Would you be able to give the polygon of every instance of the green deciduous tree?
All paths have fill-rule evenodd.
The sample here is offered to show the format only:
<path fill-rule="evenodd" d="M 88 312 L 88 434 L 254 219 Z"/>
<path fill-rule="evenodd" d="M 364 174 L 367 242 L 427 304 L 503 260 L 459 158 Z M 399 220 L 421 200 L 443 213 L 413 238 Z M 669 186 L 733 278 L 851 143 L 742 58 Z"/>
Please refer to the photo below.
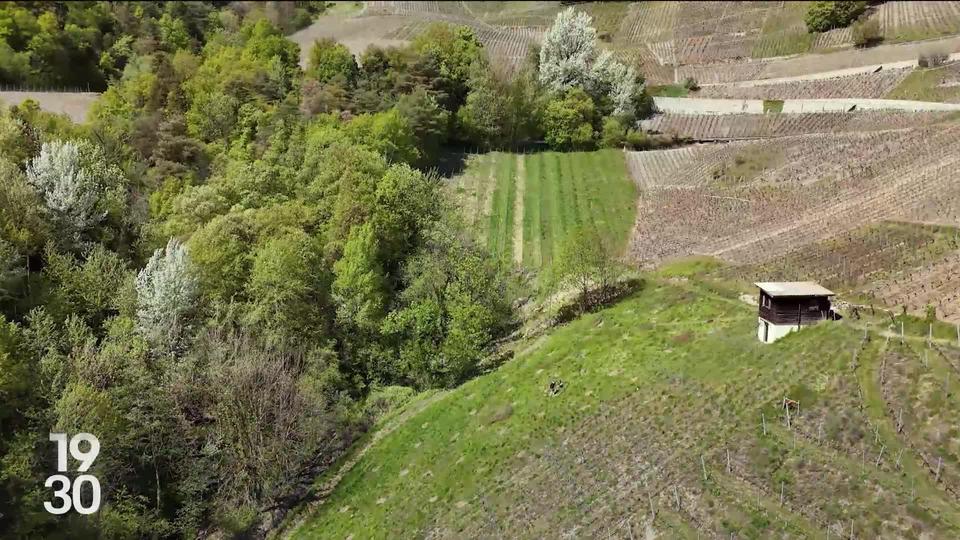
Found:
<path fill-rule="evenodd" d="M 321 83 L 338 82 L 348 87 L 352 87 L 355 83 L 359 71 L 356 60 L 347 47 L 328 38 L 315 41 L 309 53 L 305 75 Z"/>
<path fill-rule="evenodd" d="M 550 146 L 558 149 L 589 148 L 593 143 L 594 104 L 589 95 L 580 89 L 572 89 L 563 94 L 558 95 L 547 104 L 544 114 L 544 125 L 545 139 Z"/>
<path fill-rule="evenodd" d="M 616 267 L 608 242 L 591 226 L 578 226 L 565 237 L 561 243 L 554 266 L 555 276 L 561 284 L 568 284 L 577 289 L 581 310 L 586 312 L 595 302 L 590 293 L 592 289 L 603 291 L 611 284 L 616 274 Z"/>
<path fill-rule="evenodd" d="M 367 332 L 377 330 L 384 314 L 387 299 L 385 278 L 379 258 L 379 243 L 375 235 L 373 226 L 369 223 L 353 228 L 344 246 L 343 255 L 333 266 L 334 280 L 332 286 L 332 294 L 336 306 L 337 321 L 349 327 L 354 327 Z"/>
<path fill-rule="evenodd" d="M 805 22 L 809 32 L 824 32 L 836 28 L 846 27 L 865 11 L 867 2 L 861 1 L 841 0 L 837 1 L 816 1 L 812 3 L 805 16 Z"/>

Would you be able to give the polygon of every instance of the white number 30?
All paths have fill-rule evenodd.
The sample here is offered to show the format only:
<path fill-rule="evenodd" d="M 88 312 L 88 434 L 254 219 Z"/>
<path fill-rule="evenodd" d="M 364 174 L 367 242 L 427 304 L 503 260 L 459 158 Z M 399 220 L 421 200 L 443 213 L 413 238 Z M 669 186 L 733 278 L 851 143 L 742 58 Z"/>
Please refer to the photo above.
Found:
<path fill-rule="evenodd" d="M 101 491 L 98 479 L 90 475 L 82 475 L 78 476 L 72 486 L 72 494 L 68 495 L 71 485 L 70 479 L 64 475 L 58 474 L 46 478 L 45 487 L 51 487 L 56 483 L 60 483 L 60 489 L 56 489 L 52 495 L 62 501 L 62 505 L 56 506 L 50 502 L 44 502 L 44 508 L 51 514 L 60 515 L 69 512 L 73 506 L 79 514 L 85 515 L 94 513 L 99 509 L 101 498 Z M 82 498 L 82 486 L 86 483 L 90 484 L 92 493 L 90 505 L 84 505 Z"/>
<path fill-rule="evenodd" d="M 98 510 L 101 502 L 101 489 L 98 479 L 92 475 L 84 474 L 79 475 L 73 482 L 64 474 L 56 474 L 48 477 L 45 482 L 45 487 L 53 487 L 56 483 L 60 487 L 55 489 L 53 495 L 63 503 L 56 507 L 53 502 L 48 501 L 44 502 L 44 507 L 47 512 L 56 515 L 66 514 L 73 508 L 80 514 L 93 514 Z M 97 437 L 88 433 L 78 433 L 68 440 L 66 433 L 50 433 L 49 440 L 57 443 L 57 468 L 59 472 L 67 472 L 68 468 L 67 459 L 67 451 L 68 447 L 73 458 L 80 462 L 78 472 L 85 472 L 90 468 L 99 453 L 100 445 Z M 84 504 L 83 497 L 83 484 L 89 484 L 91 499 L 89 504 Z M 90 449 L 84 451 L 80 449 L 80 442 L 86 442 Z"/>

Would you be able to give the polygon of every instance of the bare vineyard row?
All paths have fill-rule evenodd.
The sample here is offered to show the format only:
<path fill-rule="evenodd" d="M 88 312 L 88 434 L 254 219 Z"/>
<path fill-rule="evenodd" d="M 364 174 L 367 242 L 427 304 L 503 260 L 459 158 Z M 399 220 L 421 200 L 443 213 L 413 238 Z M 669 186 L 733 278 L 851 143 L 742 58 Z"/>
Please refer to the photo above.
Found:
<path fill-rule="evenodd" d="M 903 532 L 932 525 L 923 518 L 902 510 L 908 504 L 928 505 L 904 487 L 907 483 L 893 479 L 905 473 L 905 461 L 930 459 L 923 448 L 895 451 L 886 430 L 881 438 L 879 426 L 892 420 L 864 414 L 857 378 L 852 373 L 833 379 L 818 403 L 793 411 L 789 407 L 768 415 L 757 411 L 756 425 L 729 432 L 706 423 L 701 431 L 683 430 L 675 419 L 706 414 L 724 415 L 722 404 L 739 404 L 753 397 L 749 380 L 720 392 L 687 381 L 671 383 L 670 394 L 697 396 L 668 409 L 657 394 L 637 394 L 614 406 L 600 406 L 568 432 L 556 434 L 557 442 L 517 453 L 494 482 L 496 489 L 485 490 L 455 511 L 456 520 L 467 529 L 459 531 L 469 537 L 497 537 L 509 532 L 526 536 L 554 536 L 562 533 L 595 537 L 632 537 L 632 526 L 645 523 L 669 528 L 671 519 L 676 517 L 697 531 L 716 534 L 727 529 L 729 511 L 759 513 L 789 530 L 801 523 L 804 529 L 826 531 L 843 536 L 880 534 L 876 524 L 860 519 L 866 508 L 852 508 L 838 516 L 824 495 L 840 488 L 846 493 L 859 491 L 872 497 L 849 497 L 849 501 L 868 500 L 872 509 L 887 508 L 898 516 L 880 525 L 885 533 Z M 952 465 L 948 464 L 909 483 L 939 483 L 947 490 L 959 480 Z M 780 466 L 791 480 L 762 466 L 769 452 L 778 452 L 785 460 Z M 787 386 L 769 389 L 767 393 L 789 393 Z M 548 434 L 537 432 L 532 440 L 549 440 Z M 853 355 L 861 354 L 869 342 L 863 342 Z M 705 412 L 699 403 L 715 404 Z M 441 537 L 453 531 L 434 531 Z M 801 379 L 812 375 L 805 373 L 794 376 Z M 574 506 L 577 512 L 563 512 Z"/>
<path fill-rule="evenodd" d="M 652 132 L 699 140 L 754 139 L 809 134 L 888 130 L 916 127 L 934 123 L 949 117 L 951 113 L 933 112 L 908 112 L 864 111 L 848 113 L 756 114 L 714 115 L 660 114 L 642 122 L 642 127 Z"/>
<path fill-rule="evenodd" d="M 913 29 L 925 30 L 934 33 L 956 33 L 960 26 L 960 2 L 940 1 L 925 1 L 908 1 L 886 2 L 880 5 L 877 12 L 874 16 L 879 22 L 882 32 L 889 37 L 895 37 L 902 31 Z"/>
<path fill-rule="evenodd" d="M 809 169 L 821 170 L 824 163 L 844 164 L 834 168 L 827 181 L 807 182 L 818 177 L 794 165 L 774 170 L 768 178 L 786 180 L 775 185 L 768 183 L 723 189 L 712 186 L 696 186 L 683 189 L 664 189 L 641 193 L 632 251 L 642 261 L 695 253 L 712 254 L 740 264 L 760 262 L 818 240 L 828 238 L 868 223 L 899 216 L 912 217 L 924 211 L 930 201 L 940 199 L 957 200 L 960 153 L 960 128 L 930 128 L 910 133 L 899 140 L 893 138 L 871 150 L 872 143 L 846 145 L 834 138 L 817 143 L 807 142 L 809 154 L 806 160 L 790 159 L 788 163 L 806 163 Z M 861 161 L 847 159 L 846 153 L 861 156 Z M 898 150 L 885 155 L 883 148 Z"/>
<path fill-rule="evenodd" d="M 911 69 L 901 69 L 897 70 L 888 70 L 877 73 L 860 74 L 836 78 L 745 86 L 741 85 L 714 85 L 704 87 L 696 93 L 696 97 L 709 98 L 752 99 L 812 99 L 857 97 L 862 98 L 882 98 L 887 95 L 910 74 Z"/>

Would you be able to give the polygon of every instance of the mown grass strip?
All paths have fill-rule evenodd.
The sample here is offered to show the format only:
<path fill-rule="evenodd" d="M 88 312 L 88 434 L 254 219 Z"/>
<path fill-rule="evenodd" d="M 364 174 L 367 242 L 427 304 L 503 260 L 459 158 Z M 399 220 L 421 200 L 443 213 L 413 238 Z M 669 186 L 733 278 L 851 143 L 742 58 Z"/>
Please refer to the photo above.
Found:
<path fill-rule="evenodd" d="M 524 254 L 523 261 L 525 266 L 531 268 L 538 268 L 542 265 L 541 242 L 540 202 L 542 195 L 541 189 L 542 175 L 542 154 L 524 155 L 526 166 L 526 186 L 524 198 Z"/>

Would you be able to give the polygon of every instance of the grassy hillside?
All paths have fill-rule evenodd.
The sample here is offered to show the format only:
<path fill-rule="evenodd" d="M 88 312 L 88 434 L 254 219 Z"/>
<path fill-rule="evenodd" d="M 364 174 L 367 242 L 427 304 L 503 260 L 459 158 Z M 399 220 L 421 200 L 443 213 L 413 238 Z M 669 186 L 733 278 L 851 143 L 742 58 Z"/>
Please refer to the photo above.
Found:
<path fill-rule="evenodd" d="M 470 222 L 493 254 L 535 270 L 548 265 L 565 234 L 577 225 L 595 227 L 614 247 L 623 249 L 634 221 L 637 191 L 633 181 L 629 178 L 622 152 L 614 149 L 591 152 L 515 154 L 495 152 L 472 157 L 465 172 L 451 187 L 455 198 Z"/>
<path fill-rule="evenodd" d="M 854 537 L 956 537 L 960 532 L 960 512 L 955 503 L 959 487 L 958 402 L 960 355 L 943 342 L 927 350 L 921 338 L 888 341 L 876 333 L 864 343 L 862 330 L 848 322 L 822 324 L 767 346 L 756 342 L 756 310 L 737 299 L 737 292 L 679 277 L 658 277 L 627 301 L 557 329 L 495 372 L 473 380 L 423 408 L 366 452 L 325 502 L 293 535 L 299 538 L 476 537 L 641 536 L 652 531 L 669 538 L 715 534 L 724 538 L 803 537 Z M 801 402 L 788 421 L 780 404 L 785 396 Z M 554 377 L 566 382 L 563 392 L 553 397 L 545 391 Z M 940 459 L 939 482 L 933 470 Z"/>

